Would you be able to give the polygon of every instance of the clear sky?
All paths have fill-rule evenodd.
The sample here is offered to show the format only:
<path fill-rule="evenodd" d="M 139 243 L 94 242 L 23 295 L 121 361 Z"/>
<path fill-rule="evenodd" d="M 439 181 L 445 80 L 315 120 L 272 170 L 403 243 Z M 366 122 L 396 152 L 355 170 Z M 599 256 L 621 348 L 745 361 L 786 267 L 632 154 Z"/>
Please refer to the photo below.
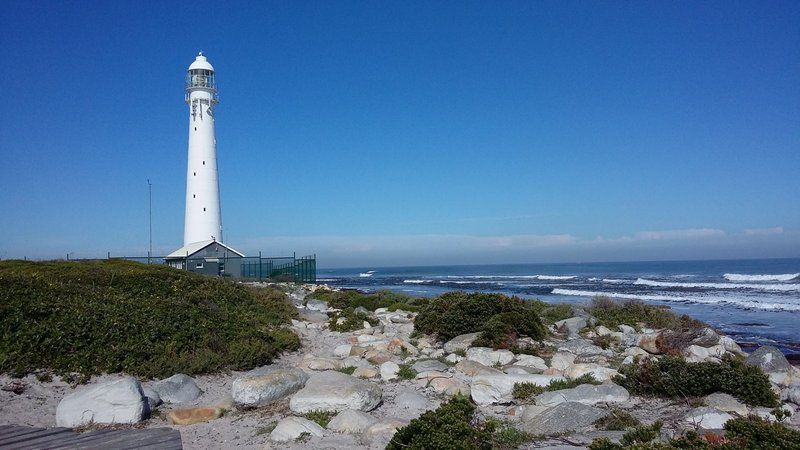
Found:
<path fill-rule="evenodd" d="M 128 2 L 6 1 L 0 8 L 0 154 L 3 163 L 0 185 L 0 258 L 146 254 L 148 242 L 148 178 L 153 182 L 153 233 L 155 253 L 164 254 L 182 245 L 188 112 L 183 100 L 184 72 L 201 49 L 217 69 L 221 103 L 216 111 L 224 238 L 229 244 L 246 252 L 317 254 L 321 266 L 787 257 L 800 256 L 800 1 L 720 2 L 651 1 L 397 2 Z"/>

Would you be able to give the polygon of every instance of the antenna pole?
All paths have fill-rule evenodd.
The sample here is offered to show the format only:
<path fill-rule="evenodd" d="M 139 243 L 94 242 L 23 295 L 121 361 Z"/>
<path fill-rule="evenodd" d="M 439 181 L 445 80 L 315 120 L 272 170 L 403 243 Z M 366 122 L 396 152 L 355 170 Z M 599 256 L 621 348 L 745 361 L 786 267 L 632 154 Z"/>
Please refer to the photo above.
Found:
<path fill-rule="evenodd" d="M 149 179 L 147 179 L 148 186 L 149 204 L 149 241 L 148 260 L 148 264 L 152 263 L 150 260 L 152 253 L 152 185 Z"/>

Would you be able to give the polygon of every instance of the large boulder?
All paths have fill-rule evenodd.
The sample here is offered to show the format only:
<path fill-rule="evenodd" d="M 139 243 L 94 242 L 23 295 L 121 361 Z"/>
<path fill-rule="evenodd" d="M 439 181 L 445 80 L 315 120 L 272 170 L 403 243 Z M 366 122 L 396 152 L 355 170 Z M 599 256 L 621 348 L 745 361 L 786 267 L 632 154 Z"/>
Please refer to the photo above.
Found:
<path fill-rule="evenodd" d="M 398 429 L 408 425 L 409 421 L 395 418 L 387 418 L 374 423 L 365 430 L 362 435 L 363 440 L 372 444 L 371 447 L 376 447 L 375 443 L 381 443 L 378 447 L 382 448 L 389 442 Z"/>
<path fill-rule="evenodd" d="M 340 412 L 329 421 L 327 428 L 330 430 L 345 433 L 361 433 L 378 420 L 361 411 L 349 409 L 347 409 Z"/>
<path fill-rule="evenodd" d="M 56 411 L 56 425 L 62 427 L 77 427 L 91 423 L 102 424 L 130 424 L 137 423 L 147 418 L 149 411 L 148 401 L 139 382 L 132 377 L 126 377 L 121 379 L 92 386 L 79 390 L 63 398 L 58 405 Z"/>
<path fill-rule="evenodd" d="M 368 381 L 358 379 L 337 371 L 327 371 L 316 373 L 310 377 L 303 388 L 290 398 L 290 409 L 294 412 L 303 414 L 314 410 L 331 411 L 341 411 L 345 409 L 354 409 L 364 411 L 369 411 L 375 408 L 380 403 L 382 396 L 382 391 L 379 386 Z"/>
<path fill-rule="evenodd" d="M 733 419 L 734 417 L 726 412 L 710 407 L 700 407 L 692 410 L 687 413 L 684 420 L 689 425 L 706 429 L 722 429 L 725 423 L 729 420 Z"/>
<path fill-rule="evenodd" d="M 313 311 L 317 311 L 325 313 L 329 310 L 328 302 L 316 299 L 310 299 L 306 304 L 306 309 Z"/>
<path fill-rule="evenodd" d="M 459 351 L 464 351 L 471 346 L 474 341 L 480 336 L 481 332 L 476 332 L 474 333 L 464 334 L 455 337 L 444 344 L 444 350 L 449 353 L 453 353 Z"/>
<path fill-rule="evenodd" d="M 747 356 L 746 361 L 745 359 L 746 364 L 760 367 L 765 373 L 778 372 L 786 372 L 790 371 L 792 367 L 781 351 L 772 346 L 762 346 Z"/>
<path fill-rule="evenodd" d="M 399 365 L 391 361 L 387 361 L 380 365 L 380 374 L 381 378 L 385 381 L 389 381 L 398 378 L 398 374 L 400 369 Z"/>
<path fill-rule="evenodd" d="M 177 374 L 168 378 L 158 381 L 151 386 L 152 390 L 158 394 L 161 400 L 166 403 L 181 403 L 193 401 L 199 397 L 201 392 L 193 379 L 187 375 L 183 374 Z"/>
<path fill-rule="evenodd" d="M 277 442 L 284 442 L 293 441 L 299 437 L 305 432 L 317 437 L 322 437 L 325 431 L 321 426 L 314 422 L 304 418 L 291 416 L 283 419 L 278 423 L 270 435 L 270 440 Z"/>
<path fill-rule="evenodd" d="M 540 373 L 548 368 L 545 360 L 537 356 L 531 355 L 527 355 L 523 354 L 517 356 L 514 365 L 517 366 L 527 367 L 533 369 L 538 373 Z"/>
<path fill-rule="evenodd" d="M 580 431 L 592 427 L 594 422 L 598 419 L 606 415 L 605 410 L 596 407 L 575 402 L 564 402 L 534 415 L 527 421 L 523 420 L 521 427 L 524 431 L 534 435 L 549 435 L 562 434 L 574 431 Z"/>
<path fill-rule="evenodd" d="M 725 412 L 733 412 L 741 416 L 747 416 L 748 412 L 747 406 L 743 404 L 730 394 L 717 392 L 709 395 L 704 398 L 704 404 L 709 407 Z"/>
<path fill-rule="evenodd" d="M 562 343 L 558 347 L 558 351 L 566 351 L 579 356 L 583 355 L 587 356 L 613 353 L 612 351 L 603 351 L 605 350 L 586 339 L 577 338 L 579 339 L 570 339 Z"/>
<path fill-rule="evenodd" d="M 468 359 L 464 359 L 455 365 L 455 370 L 463 373 L 468 376 L 474 376 L 484 374 L 501 374 L 503 371 L 490 367 L 486 366 L 476 361 L 473 361 Z"/>
<path fill-rule="evenodd" d="M 689 362 L 719 362 L 722 357 L 727 353 L 723 346 L 717 345 L 706 347 L 698 345 L 690 345 L 683 351 L 685 359 Z"/>
<path fill-rule="evenodd" d="M 647 333 L 639 335 L 636 344 L 639 347 L 645 350 L 651 354 L 661 354 L 662 352 L 658 345 L 658 340 L 661 333 L 656 332 L 652 333 Z"/>
<path fill-rule="evenodd" d="M 309 377 L 303 370 L 296 368 L 282 368 L 275 366 L 264 366 L 246 373 L 234 380 L 232 387 L 232 395 L 234 403 L 239 407 L 250 408 L 264 406 L 274 402 L 300 390 L 305 384 Z"/>
<path fill-rule="evenodd" d="M 496 350 L 485 347 L 473 347 L 466 350 L 466 359 L 478 362 L 486 366 L 503 365 L 509 364 L 514 358 L 514 354 L 508 350 Z"/>
<path fill-rule="evenodd" d="M 575 379 L 588 374 L 592 376 L 596 380 L 602 382 L 610 381 L 615 376 L 619 374 L 617 370 L 591 363 L 581 363 L 579 364 L 574 364 L 564 371 L 564 376 L 570 379 Z"/>
<path fill-rule="evenodd" d="M 550 366 L 553 370 L 563 371 L 569 368 L 574 362 L 577 356 L 573 353 L 565 351 L 559 351 L 554 354 L 551 359 Z"/>
<path fill-rule="evenodd" d="M 584 384 L 574 388 L 555 391 L 544 392 L 536 397 L 535 404 L 541 406 L 553 406 L 567 402 L 576 402 L 589 405 L 593 405 L 599 403 L 620 403 L 628 401 L 630 396 L 627 390 L 620 386 L 613 384 L 596 385 Z"/>
<path fill-rule="evenodd" d="M 566 319 L 555 322 L 555 326 L 558 330 L 567 332 L 569 338 L 578 337 L 580 330 L 587 326 L 587 320 L 582 317 L 574 317 Z"/>
<path fill-rule="evenodd" d="M 327 314 L 317 311 L 313 311 L 306 309 L 299 309 L 298 314 L 301 319 L 311 323 L 323 323 L 328 322 L 329 318 Z"/>
<path fill-rule="evenodd" d="M 448 369 L 447 365 L 437 360 L 433 359 L 427 360 L 420 360 L 415 362 L 411 367 L 414 371 L 418 373 L 432 371 L 438 371 L 442 372 Z"/>
<path fill-rule="evenodd" d="M 478 375 L 474 377 L 470 386 L 470 393 L 473 400 L 478 405 L 483 406 L 498 403 L 509 403 L 513 398 L 513 389 L 515 384 L 520 383 L 530 383 L 540 386 L 547 386 L 552 380 L 564 381 L 563 377 L 559 376 L 532 374 L 501 374 Z"/>

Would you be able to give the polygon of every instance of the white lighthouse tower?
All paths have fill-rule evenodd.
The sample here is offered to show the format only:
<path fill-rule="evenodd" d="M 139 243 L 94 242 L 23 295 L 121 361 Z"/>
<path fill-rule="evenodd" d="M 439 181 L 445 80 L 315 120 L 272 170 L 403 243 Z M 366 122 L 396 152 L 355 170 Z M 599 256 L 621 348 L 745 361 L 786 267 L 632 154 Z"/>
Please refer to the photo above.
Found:
<path fill-rule="evenodd" d="M 186 102 L 189 107 L 189 129 L 184 238 L 184 246 L 203 241 L 222 241 L 221 228 L 221 215 L 217 164 L 214 110 L 218 100 L 214 69 L 205 56 L 200 52 L 188 69 L 186 80 Z"/>

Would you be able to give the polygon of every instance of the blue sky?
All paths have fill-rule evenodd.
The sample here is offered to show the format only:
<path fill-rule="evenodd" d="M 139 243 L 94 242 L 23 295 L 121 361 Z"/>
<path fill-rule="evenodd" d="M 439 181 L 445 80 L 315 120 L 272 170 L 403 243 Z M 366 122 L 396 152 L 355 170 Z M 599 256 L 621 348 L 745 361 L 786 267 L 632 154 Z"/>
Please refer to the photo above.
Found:
<path fill-rule="evenodd" d="M 4 162 L 0 194 L 0 258 L 146 254 L 148 237 L 147 178 L 153 182 L 154 248 L 165 254 L 182 244 L 188 109 L 183 102 L 183 75 L 199 49 L 204 51 L 217 70 L 221 101 L 216 116 L 225 241 L 249 253 L 317 253 L 321 266 L 592 261 L 768 257 L 797 257 L 800 247 L 800 2 L 252 2 L 10 2 L 0 8 L 0 54 L 3 100 L 0 104 L 0 154 Z"/>

